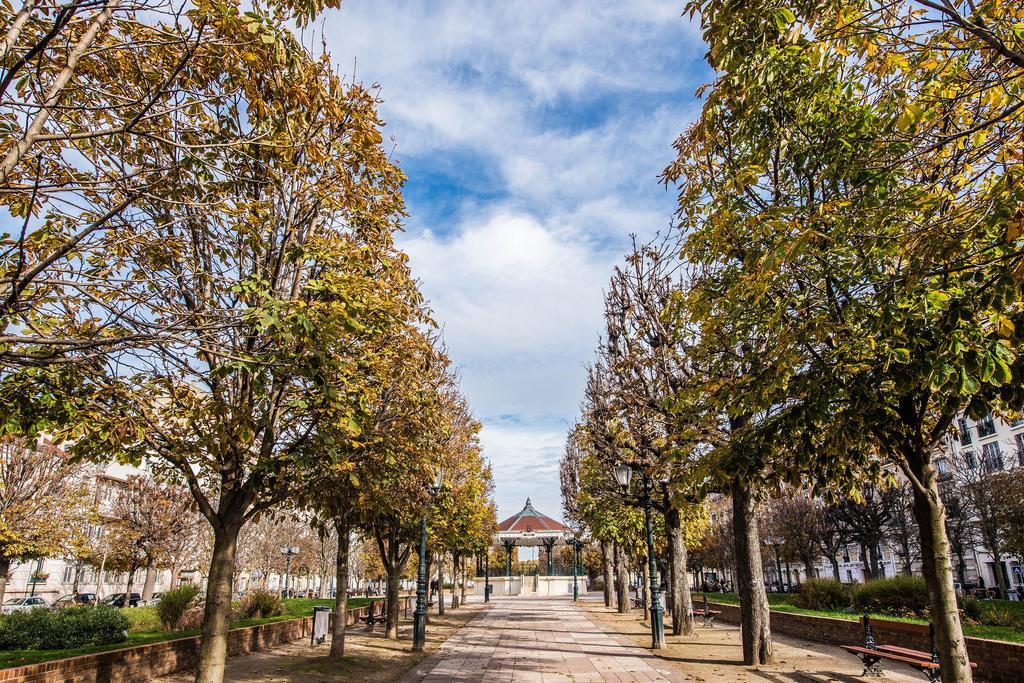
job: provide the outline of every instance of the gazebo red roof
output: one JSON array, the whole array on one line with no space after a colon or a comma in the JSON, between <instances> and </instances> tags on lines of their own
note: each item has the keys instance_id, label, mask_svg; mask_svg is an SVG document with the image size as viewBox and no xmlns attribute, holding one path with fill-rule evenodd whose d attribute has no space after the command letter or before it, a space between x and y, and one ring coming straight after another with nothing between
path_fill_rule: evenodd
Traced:
<instances>
[{"instance_id":1,"label":"gazebo red roof","mask_svg":"<svg viewBox=\"0 0 1024 683\"><path fill-rule=\"evenodd\" d=\"M570 534L571 530L563 524L547 516L540 513L533 507L529 497L523 509L518 513L500 523L498 527L499 533L505 532L512 533L531 533L541 535L548 533Z\"/></svg>"}]
</instances>

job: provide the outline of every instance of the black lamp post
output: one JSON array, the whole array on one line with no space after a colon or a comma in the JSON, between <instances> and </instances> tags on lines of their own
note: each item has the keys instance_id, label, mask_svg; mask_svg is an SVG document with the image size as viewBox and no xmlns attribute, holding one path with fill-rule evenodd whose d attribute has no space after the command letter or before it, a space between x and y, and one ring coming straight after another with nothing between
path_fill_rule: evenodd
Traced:
<instances>
[{"instance_id":1,"label":"black lamp post","mask_svg":"<svg viewBox=\"0 0 1024 683\"><path fill-rule=\"evenodd\" d=\"M289 590L290 576L290 567L293 557L298 554L299 550L298 546L282 546L280 549L281 554L286 558L286 573L284 589L284 598L289 598L290 596Z\"/></svg>"},{"instance_id":2,"label":"black lamp post","mask_svg":"<svg viewBox=\"0 0 1024 683\"><path fill-rule=\"evenodd\" d=\"M773 546L776 563L777 579L779 592L784 592L784 586L780 554L779 547L784 543L784 539L776 536L771 536L766 539L769 545Z\"/></svg>"},{"instance_id":3,"label":"black lamp post","mask_svg":"<svg viewBox=\"0 0 1024 683\"><path fill-rule=\"evenodd\" d=\"M578 538L574 538L569 541L573 548L573 601L577 602L579 597L578 584L578 560L580 551L584 544L584 542Z\"/></svg>"},{"instance_id":4,"label":"black lamp post","mask_svg":"<svg viewBox=\"0 0 1024 683\"><path fill-rule=\"evenodd\" d=\"M651 478L643 473L643 496L642 501L645 512L651 599L650 619L652 635L652 649L661 649L665 647L663 612L660 600L659 577L654 552L652 517L653 513L651 494ZM629 484L632 476L632 470L629 465L622 464L614 466L613 473L616 481L624 492L628 491Z\"/></svg>"},{"instance_id":5,"label":"black lamp post","mask_svg":"<svg viewBox=\"0 0 1024 683\"><path fill-rule=\"evenodd\" d=\"M426 565L427 539L427 511L425 510L421 520L421 531L417 580L417 601L413 616L414 622L413 640L412 651L422 651L425 646L425 630L427 614L426 596L427 588ZM443 483L443 468L438 470L435 480L429 487L431 498L436 497L440 491Z\"/></svg>"},{"instance_id":6,"label":"black lamp post","mask_svg":"<svg viewBox=\"0 0 1024 683\"><path fill-rule=\"evenodd\" d=\"M489 564L490 546L484 548L484 565L485 587L484 599L485 603L489 603L490 594L489 573Z\"/></svg>"}]
</instances>

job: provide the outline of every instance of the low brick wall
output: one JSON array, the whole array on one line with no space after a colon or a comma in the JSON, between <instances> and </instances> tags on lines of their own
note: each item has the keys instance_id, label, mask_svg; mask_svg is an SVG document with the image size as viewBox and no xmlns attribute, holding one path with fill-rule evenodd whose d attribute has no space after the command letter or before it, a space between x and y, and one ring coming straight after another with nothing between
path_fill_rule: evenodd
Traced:
<instances>
[{"instance_id":1,"label":"low brick wall","mask_svg":"<svg viewBox=\"0 0 1024 683\"><path fill-rule=\"evenodd\" d=\"M192 668L196 665L201 638L193 636L139 646L0 670L0 683L76 683L143 682L161 676ZM264 649L303 638L311 638L313 616L230 630L228 640L228 656L234 656ZM370 606L347 610L347 623L353 626L358 618L367 614ZM401 608L404 612L411 609L412 596L403 596Z\"/></svg>"},{"instance_id":2,"label":"low brick wall","mask_svg":"<svg viewBox=\"0 0 1024 683\"><path fill-rule=\"evenodd\" d=\"M770 621L771 631L811 641L834 645L861 645L863 641L863 628L861 622L818 616L772 611ZM978 676L992 683L1019 683L1024 677L1024 644L972 637L967 637L966 641L970 660L977 664L976 672ZM931 647L928 626L918 624L872 619L872 627L875 639L878 644L903 646L928 652ZM740 623L740 611L738 606L711 602L711 608L722 611L718 618L723 621L736 624Z\"/></svg>"}]
</instances>

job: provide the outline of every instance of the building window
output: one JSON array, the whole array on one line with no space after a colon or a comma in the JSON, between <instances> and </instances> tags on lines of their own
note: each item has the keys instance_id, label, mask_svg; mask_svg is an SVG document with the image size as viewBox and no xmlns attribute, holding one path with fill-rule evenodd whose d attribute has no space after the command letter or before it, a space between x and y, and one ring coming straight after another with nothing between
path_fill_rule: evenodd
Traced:
<instances>
[{"instance_id":1,"label":"building window","mask_svg":"<svg viewBox=\"0 0 1024 683\"><path fill-rule=\"evenodd\" d=\"M851 583L855 580L853 578L852 570L847 569L846 572L847 578L847 582Z\"/></svg>"},{"instance_id":2,"label":"building window","mask_svg":"<svg viewBox=\"0 0 1024 683\"><path fill-rule=\"evenodd\" d=\"M844 563L848 563L852 560L850 560L850 555L849 550L848 548L844 546L843 551L843 559Z\"/></svg>"},{"instance_id":3,"label":"building window","mask_svg":"<svg viewBox=\"0 0 1024 683\"><path fill-rule=\"evenodd\" d=\"M1024 433L1019 433L1015 435L1015 440L1017 452L1018 462L1020 465L1024 466Z\"/></svg>"},{"instance_id":4,"label":"building window","mask_svg":"<svg viewBox=\"0 0 1024 683\"><path fill-rule=\"evenodd\" d=\"M974 449L968 449L964 451L963 450L962 454L967 467L971 469L975 469L977 465L976 459L976 455Z\"/></svg>"},{"instance_id":5,"label":"building window","mask_svg":"<svg viewBox=\"0 0 1024 683\"><path fill-rule=\"evenodd\" d=\"M66 564L64 568L62 582L67 583L72 583L74 580L75 570L75 566L72 564Z\"/></svg>"},{"instance_id":6,"label":"building window","mask_svg":"<svg viewBox=\"0 0 1024 683\"><path fill-rule=\"evenodd\" d=\"M979 438L990 436L996 433L996 428L993 417L990 414L978 422L978 432Z\"/></svg>"},{"instance_id":7,"label":"building window","mask_svg":"<svg viewBox=\"0 0 1024 683\"><path fill-rule=\"evenodd\" d=\"M971 433L966 418L959 418L959 424L960 440L962 444L970 444L972 441Z\"/></svg>"},{"instance_id":8,"label":"building window","mask_svg":"<svg viewBox=\"0 0 1024 683\"><path fill-rule=\"evenodd\" d=\"M989 473L1003 470L1003 464L1001 452L998 442L984 444L983 449L983 461L985 471Z\"/></svg>"},{"instance_id":9,"label":"building window","mask_svg":"<svg viewBox=\"0 0 1024 683\"><path fill-rule=\"evenodd\" d=\"M936 462L937 469L940 475L947 475L950 471L948 460L945 458L939 458Z\"/></svg>"},{"instance_id":10,"label":"building window","mask_svg":"<svg viewBox=\"0 0 1024 683\"><path fill-rule=\"evenodd\" d=\"M1011 427L1018 427L1022 425L1024 425L1024 417L1017 417L1019 418L1014 418L1011 422Z\"/></svg>"}]
</instances>

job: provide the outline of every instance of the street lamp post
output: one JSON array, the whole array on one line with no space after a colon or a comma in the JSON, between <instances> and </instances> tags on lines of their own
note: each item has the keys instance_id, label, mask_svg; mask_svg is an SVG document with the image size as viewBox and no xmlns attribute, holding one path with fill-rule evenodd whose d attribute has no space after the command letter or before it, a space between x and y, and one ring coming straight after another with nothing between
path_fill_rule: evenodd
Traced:
<instances>
[{"instance_id":1,"label":"street lamp post","mask_svg":"<svg viewBox=\"0 0 1024 683\"><path fill-rule=\"evenodd\" d=\"M412 651L422 651L425 646L425 630L427 614L426 593L427 589L426 564L427 540L427 511L424 511L421 521L421 529L417 583L417 603L413 614L414 622L413 642ZM443 482L443 469L439 469L435 481L430 485L429 489L432 499L440 492Z\"/></svg>"},{"instance_id":2,"label":"street lamp post","mask_svg":"<svg viewBox=\"0 0 1024 683\"><path fill-rule=\"evenodd\" d=\"M280 551L286 560L286 573L284 589L284 598L290 597L289 591L290 573L290 567L293 557L298 554L299 550L298 546L281 546Z\"/></svg>"},{"instance_id":3,"label":"street lamp post","mask_svg":"<svg viewBox=\"0 0 1024 683\"><path fill-rule=\"evenodd\" d=\"M583 541L578 538L573 538L570 542L573 548L573 601L577 602L579 597L578 584L578 560L580 551L583 545Z\"/></svg>"},{"instance_id":4,"label":"street lamp post","mask_svg":"<svg viewBox=\"0 0 1024 683\"><path fill-rule=\"evenodd\" d=\"M651 479L645 472L642 476L643 482L643 495L642 502L645 512L651 603L650 618L652 637L652 649L663 649L665 645L663 614L660 598L660 580L654 553L653 528L652 522L653 508L651 497ZM627 492L632 474L632 470L629 465L622 464L614 466L613 473L616 481L623 490Z\"/></svg>"},{"instance_id":5,"label":"street lamp post","mask_svg":"<svg viewBox=\"0 0 1024 683\"><path fill-rule=\"evenodd\" d=\"M485 587L484 599L485 603L489 603L490 594L489 573L489 559L490 549L489 547L484 550L484 565Z\"/></svg>"},{"instance_id":6,"label":"street lamp post","mask_svg":"<svg viewBox=\"0 0 1024 683\"><path fill-rule=\"evenodd\" d=\"M773 547L776 561L777 579L779 588L779 592L783 592L783 586L784 588L780 554L779 547L785 541L781 538L776 536L771 536L766 539L769 544Z\"/></svg>"}]
</instances>

